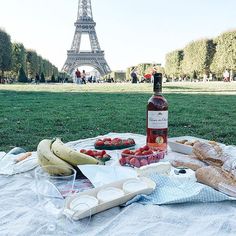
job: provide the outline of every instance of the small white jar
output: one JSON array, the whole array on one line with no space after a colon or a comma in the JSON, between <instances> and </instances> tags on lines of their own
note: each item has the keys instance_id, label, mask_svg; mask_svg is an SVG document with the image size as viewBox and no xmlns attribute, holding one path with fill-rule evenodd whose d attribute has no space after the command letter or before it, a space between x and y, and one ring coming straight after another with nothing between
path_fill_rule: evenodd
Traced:
<instances>
[{"instance_id":1,"label":"small white jar","mask_svg":"<svg viewBox=\"0 0 236 236\"><path fill-rule=\"evenodd\" d=\"M97 193L97 198L101 203L108 202L113 200L118 199L124 196L124 192L120 189L115 187L108 187L106 188L105 188L101 190Z\"/></svg>"},{"instance_id":2,"label":"small white jar","mask_svg":"<svg viewBox=\"0 0 236 236\"><path fill-rule=\"evenodd\" d=\"M137 180L133 179L135 180L130 180L126 181L123 185L123 189L125 193L129 194L130 193L134 193L148 188L148 184L147 183L143 181L138 179Z\"/></svg>"},{"instance_id":3,"label":"small white jar","mask_svg":"<svg viewBox=\"0 0 236 236\"><path fill-rule=\"evenodd\" d=\"M98 205L98 199L92 196L88 195L82 195L73 199L70 203L70 208L71 210L83 212L89 210L94 207Z\"/></svg>"}]
</instances>

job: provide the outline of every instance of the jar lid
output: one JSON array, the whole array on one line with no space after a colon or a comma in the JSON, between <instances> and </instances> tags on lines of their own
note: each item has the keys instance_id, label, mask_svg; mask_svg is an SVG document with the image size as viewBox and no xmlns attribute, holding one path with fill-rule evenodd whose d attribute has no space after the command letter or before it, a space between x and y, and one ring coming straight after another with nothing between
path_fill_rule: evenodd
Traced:
<instances>
[{"instance_id":1,"label":"jar lid","mask_svg":"<svg viewBox=\"0 0 236 236\"><path fill-rule=\"evenodd\" d=\"M101 202L106 202L114 200L124 196L124 192L120 189L115 187L108 187L103 189L98 192L97 197Z\"/></svg>"},{"instance_id":2,"label":"jar lid","mask_svg":"<svg viewBox=\"0 0 236 236\"><path fill-rule=\"evenodd\" d=\"M123 190L127 193L132 193L140 191L148 188L148 187L147 183L141 180L137 179L138 180L130 180L126 181L123 185Z\"/></svg>"},{"instance_id":3,"label":"jar lid","mask_svg":"<svg viewBox=\"0 0 236 236\"><path fill-rule=\"evenodd\" d=\"M79 196L73 199L70 204L70 209L71 209L75 211L82 211L82 212L90 209L98 205L98 199L92 196L88 195L83 195Z\"/></svg>"}]
</instances>

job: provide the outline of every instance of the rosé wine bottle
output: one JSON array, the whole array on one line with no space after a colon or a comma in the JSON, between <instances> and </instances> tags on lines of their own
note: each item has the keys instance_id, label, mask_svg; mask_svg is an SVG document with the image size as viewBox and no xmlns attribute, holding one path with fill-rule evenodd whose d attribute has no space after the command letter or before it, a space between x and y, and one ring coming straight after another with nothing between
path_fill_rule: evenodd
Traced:
<instances>
[{"instance_id":1,"label":"ros\u00e9 wine bottle","mask_svg":"<svg viewBox=\"0 0 236 236\"><path fill-rule=\"evenodd\" d=\"M154 79L154 93L152 97L148 100L147 111L147 116L146 123L147 131L146 129L147 135L147 146L154 150L167 151L167 147L168 125L168 103L162 93L162 74L160 73L155 73L154 75L153 73Z\"/></svg>"}]
</instances>

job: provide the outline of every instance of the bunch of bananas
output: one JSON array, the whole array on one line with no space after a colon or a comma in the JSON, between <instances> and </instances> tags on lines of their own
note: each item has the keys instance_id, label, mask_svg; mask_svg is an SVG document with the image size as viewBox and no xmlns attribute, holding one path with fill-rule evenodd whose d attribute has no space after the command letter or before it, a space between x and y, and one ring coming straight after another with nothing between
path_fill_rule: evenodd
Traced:
<instances>
[{"instance_id":1,"label":"bunch of bananas","mask_svg":"<svg viewBox=\"0 0 236 236\"><path fill-rule=\"evenodd\" d=\"M38 162L40 166L42 166L43 169L50 174L63 175L68 175L72 174L72 170L71 168L78 166L76 165L91 164L103 164L102 162L90 156L75 150L67 146L58 138L50 140L51 139L45 139L41 141L38 145L37 150ZM50 166L59 166L64 168L50 168Z\"/></svg>"}]
</instances>

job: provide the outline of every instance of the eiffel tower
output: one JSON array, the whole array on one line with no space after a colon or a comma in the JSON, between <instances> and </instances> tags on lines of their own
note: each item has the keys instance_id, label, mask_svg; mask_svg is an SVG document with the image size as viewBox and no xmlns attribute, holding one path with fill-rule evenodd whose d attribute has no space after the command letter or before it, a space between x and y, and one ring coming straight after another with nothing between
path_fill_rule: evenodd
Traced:
<instances>
[{"instance_id":1,"label":"eiffel tower","mask_svg":"<svg viewBox=\"0 0 236 236\"><path fill-rule=\"evenodd\" d=\"M93 19L91 3L91 0L79 0L79 4L78 11L77 20L74 25L76 26L74 37L72 44L71 49L67 51L67 59L64 65L62 70L70 74L72 74L74 70L80 66L91 66L99 72L101 76L103 76L111 72L110 68L107 63L104 56L104 51L102 51L100 47L95 29L96 24ZM89 35L90 44L91 48L91 51L80 51L81 42L81 38L83 34Z\"/></svg>"}]
</instances>

